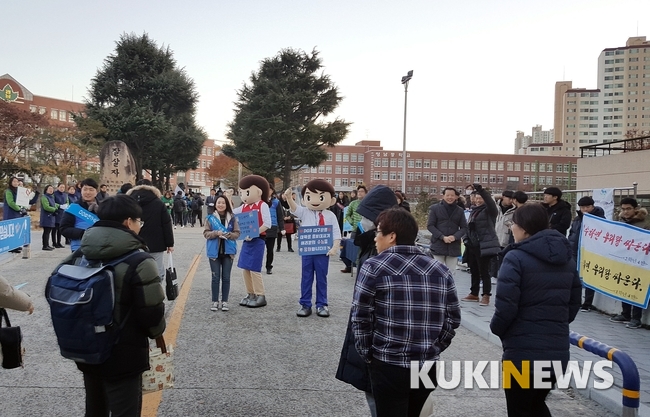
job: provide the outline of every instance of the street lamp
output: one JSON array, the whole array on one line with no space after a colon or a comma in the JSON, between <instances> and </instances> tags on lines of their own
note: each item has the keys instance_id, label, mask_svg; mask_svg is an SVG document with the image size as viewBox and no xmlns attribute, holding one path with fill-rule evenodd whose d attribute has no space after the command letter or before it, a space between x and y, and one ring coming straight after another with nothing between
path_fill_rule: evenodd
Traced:
<instances>
[{"instance_id":1,"label":"street lamp","mask_svg":"<svg viewBox=\"0 0 650 417\"><path fill-rule=\"evenodd\" d=\"M402 160L403 164L402 169L402 191L406 196L406 131L407 109L407 98L408 86L409 82L412 78L413 74L413 70L409 70L407 75L402 77L401 82L404 86L405 90L404 115L403 141L403 151Z\"/></svg>"}]
</instances>

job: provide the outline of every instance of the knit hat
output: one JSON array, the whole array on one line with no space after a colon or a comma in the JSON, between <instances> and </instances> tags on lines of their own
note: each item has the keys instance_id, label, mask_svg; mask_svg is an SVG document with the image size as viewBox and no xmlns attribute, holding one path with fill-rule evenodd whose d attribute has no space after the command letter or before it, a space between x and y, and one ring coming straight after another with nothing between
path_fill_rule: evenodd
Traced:
<instances>
[{"instance_id":1,"label":"knit hat","mask_svg":"<svg viewBox=\"0 0 650 417\"><path fill-rule=\"evenodd\" d=\"M374 223L379 214L386 209L388 209L397 205L397 199L394 192L389 187L382 185L378 185L371 189L366 196L362 199L357 208L356 212L362 216L370 220Z\"/></svg>"},{"instance_id":2,"label":"knit hat","mask_svg":"<svg viewBox=\"0 0 650 417\"><path fill-rule=\"evenodd\" d=\"M555 187L549 187L545 189L543 193L546 194L560 198L561 198L562 194L562 192L559 188Z\"/></svg>"},{"instance_id":3,"label":"knit hat","mask_svg":"<svg viewBox=\"0 0 650 417\"><path fill-rule=\"evenodd\" d=\"M591 206L595 204L595 203L592 197L586 196L579 199L578 204L579 207L587 206Z\"/></svg>"}]
</instances>

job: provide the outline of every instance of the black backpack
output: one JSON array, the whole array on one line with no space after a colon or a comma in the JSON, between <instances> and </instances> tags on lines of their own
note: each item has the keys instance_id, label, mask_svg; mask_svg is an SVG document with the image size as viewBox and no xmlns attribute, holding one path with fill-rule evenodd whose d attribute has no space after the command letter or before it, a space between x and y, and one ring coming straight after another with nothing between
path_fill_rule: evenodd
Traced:
<instances>
[{"instance_id":1,"label":"black backpack","mask_svg":"<svg viewBox=\"0 0 650 417\"><path fill-rule=\"evenodd\" d=\"M101 364L109 358L113 347L117 342L122 329L129 316L130 311L119 325L113 322L113 312L115 304L114 267L134 255L143 251L135 250L121 257L106 263L91 264L83 257L80 265L60 264L47 281L45 294L50 307L52 321L62 356L77 362L92 364Z\"/></svg>"},{"instance_id":2,"label":"black backpack","mask_svg":"<svg viewBox=\"0 0 650 417\"><path fill-rule=\"evenodd\" d=\"M174 200L173 207L174 211L176 212L180 212L184 211L185 207L185 201L181 198L177 198Z\"/></svg>"},{"instance_id":3,"label":"black backpack","mask_svg":"<svg viewBox=\"0 0 650 417\"><path fill-rule=\"evenodd\" d=\"M193 199L191 203L191 209L194 211L199 210L199 200L197 199Z\"/></svg>"}]
</instances>

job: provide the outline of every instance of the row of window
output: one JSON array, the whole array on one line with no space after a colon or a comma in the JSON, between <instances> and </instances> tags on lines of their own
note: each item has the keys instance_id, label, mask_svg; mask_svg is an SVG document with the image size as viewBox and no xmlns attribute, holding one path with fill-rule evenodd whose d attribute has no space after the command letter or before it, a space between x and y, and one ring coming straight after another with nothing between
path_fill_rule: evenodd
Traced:
<instances>
[{"instance_id":1,"label":"row of window","mask_svg":"<svg viewBox=\"0 0 650 417\"><path fill-rule=\"evenodd\" d=\"M364 166L344 166L336 165L335 168L335 174L357 174L364 175ZM321 165L317 167L307 167L302 170L306 173L319 173L332 174L332 165Z\"/></svg>"},{"instance_id":2,"label":"row of window","mask_svg":"<svg viewBox=\"0 0 650 417\"><path fill-rule=\"evenodd\" d=\"M628 53L631 54L638 54L640 50L644 53L650 53L650 50L647 48L629 48L631 49L627 49ZM618 49L620 50L611 51L607 51L605 52L605 56L624 55L626 50L623 49Z\"/></svg>"},{"instance_id":3,"label":"row of window","mask_svg":"<svg viewBox=\"0 0 650 417\"><path fill-rule=\"evenodd\" d=\"M73 114L64 110L50 109L50 119L55 120L66 122L73 122ZM42 115L46 115L46 107L33 105L30 105L30 112L35 113Z\"/></svg>"},{"instance_id":4,"label":"row of window","mask_svg":"<svg viewBox=\"0 0 650 417\"><path fill-rule=\"evenodd\" d=\"M335 153L335 162L364 162L364 153ZM333 157L332 153L327 153L327 161L332 161L332 157Z\"/></svg>"}]
</instances>

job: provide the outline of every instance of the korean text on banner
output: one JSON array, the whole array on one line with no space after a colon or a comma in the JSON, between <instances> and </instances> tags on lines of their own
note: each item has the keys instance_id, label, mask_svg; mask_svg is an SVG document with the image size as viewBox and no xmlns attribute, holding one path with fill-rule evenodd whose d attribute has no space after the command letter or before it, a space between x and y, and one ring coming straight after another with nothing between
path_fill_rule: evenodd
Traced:
<instances>
[{"instance_id":1,"label":"korean text on banner","mask_svg":"<svg viewBox=\"0 0 650 417\"><path fill-rule=\"evenodd\" d=\"M650 272L650 231L631 226L623 223L599 218L589 214L585 214L583 220L579 246L578 263L579 272L584 284L588 287L619 300L643 308L647 308L649 300Z\"/></svg>"},{"instance_id":2,"label":"korean text on banner","mask_svg":"<svg viewBox=\"0 0 650 417\"><path fill-rule=\"evenodd\" d=\"M327 254L332 247L333 243L333 225L326 225L324 226L304 226L299 228L298 239L298 252L300 256L311 255L316 255Z\"/></svg>"},{"instance_id":3,"label":"korean text on banner","mask_svg":"<svg viewBox=\"0 0 650 417\"><path fill-rule=\"evenodd\" d=\"M244 240L248 237L253 238L259 237L259 229L258 210L252 210L252 211L235 214L240 228L240 236L237 240Z\"/></svg>"},{"instance_id":4,"label":"korean text on banner","mask_svg":"<svg viewBox=\"0 0 650 417\"><path fill-rule=\"evenodd\" d=\"M31 243L31 224L29 215L24 217L8 220L0 221L0 253L4 253Z\"/></svg>"}]
</instances>

